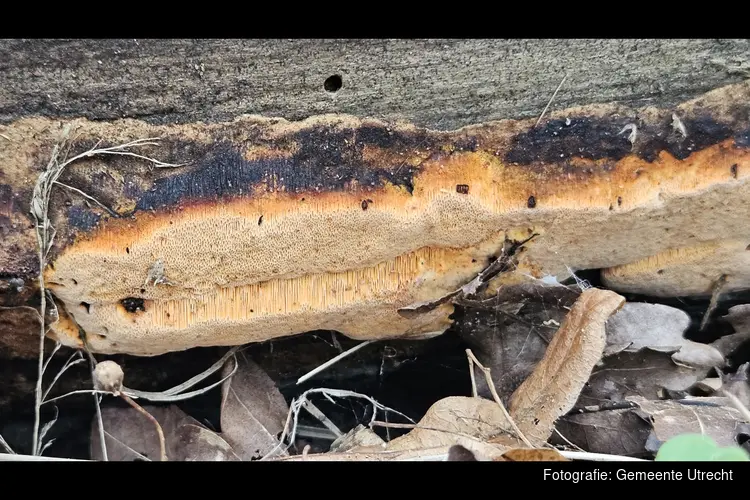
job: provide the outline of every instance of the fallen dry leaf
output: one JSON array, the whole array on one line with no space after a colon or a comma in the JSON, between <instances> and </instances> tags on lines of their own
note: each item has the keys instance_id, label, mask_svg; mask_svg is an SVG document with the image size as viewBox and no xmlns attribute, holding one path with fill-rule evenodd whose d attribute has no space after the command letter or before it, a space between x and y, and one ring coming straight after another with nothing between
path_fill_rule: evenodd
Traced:
<instances>
[{"instance_id":1,"label":"fallen dry leaf","mask_svg":"<svg viewBox=\"0 0 750 500\"><path fill-rule=\"evenodd\" d=\"M719 446L731 446L737 444L737 435L750 433L750 425L742 416L741 412L732 406L728 398L715 397L695 398L684 400L674 400L652 401L638 397L634 397L629 399L637 404L644 419L650 422L653 428L646 443L646 450L655 453L662 444L671 438L680 434L691 433L705 434L715 440Z\"/></svg>"},{"instance_id":2,"label":"fallen dry leaf","mask_svg":"<svg viewBox=\"0 0 750 500\"><path fill-rule=\"evenodd\" d=\"M334 441L330 447L330 452L352 452L375 451L380 451L386 449L386 443L371 429L359 424L348 432Z\"/></svg>"},{"instance_id":3,"label":"fallen dry leaf","mask_svg":"<svg viewBox=\"0 0 750 500\"><path fill-rule=\"evenodd\" d=\"M142 405L158 422L164 431L168 461L198 461L202 460L223 461L235 461L240 459L219 435L205 428L175 405L164 406ZM108 460L113 461L159 460L160 452L157 432L152 422L131 407L108 406L101 409ZM94 419L91 432L91 454L93 460L103 460L97 423Z\"/></svg>"},{"instance_id":4,"label":"fallen dry leaf","mask_svg":"<svg viewBox=\"0 0 750 500\"><path fill-rule=\"evenodd\" d=\"M174 461L239 461L240 457L237 455L229 444L217 434L202 426L193 424L185 424L177 428L174 433L175 440L171 446Z\"/></svg>"},{"instance_id":5,"label":"fallen dry leaf","mask_svg":"<svg viewBox=\"0 0 750 500\"><path fill-rule=\"evenodd\" d=\"M697 382L704 379L710 371L710 367L700 368L689 367L675 364L670 354L646 349L639 352L622 352L605 358L600 366L596 367L591 376L579 399L578 406L598 405L607 400L622 401L628 397L635 395L650 399L659 399L661 390L680 392L686 391Z\"/></svg>"},{"instance_id":6,"label":"fallen dry leaf","mask_svg":"<svg viewBox=\"0 0 750 500\"><path fill-rule=\"evenodd\" d=\"M531 373L544 354L550 341L572 305L581 292L561 285L550 284L537 280L500 288L496 296L482 301L461 301L465 312L456 319L455 329L483 365L491 370L492 379L498 394L504 403L508 404L512 394ZM474 367L479 395L491 399L491 394L481 371Z\"/></svg>"},{"instance_id":7,"label":"fallen dry leaf","mask_svg":"<svg viewBox=\"0 0 750 500\"><path fill-rule=\"evenodd\" d=\"M510 461L514 462L525 461L531 461L535 462L540 461L570 461L570 460L562 456L557 450L548 448L528 449L530 448L518 448L506 451L501 457L495 459L495 461Z\"/></svg>"},{"instance_id":8,"label":"fallen dry leaf","mask_svg":"<svg viewBox=\"0 0 750 500\"><path fill-rule=\"evenodd\" d=\"M607 339L607 346L604 353L605 357L622 352L636 352L646 349L672 354L672 359L676 362L690 366L709 367L724 365L724 357L717 349L709 345L690 341L683 336L691 324L691 317L682 310L660 304L638 303L627 303L607 321L606 329Z\"/></svg>"},{"instance_id":9,"label":"fallen dry leaf","mask_svg":"<svg viewBox=\"0 0 750 500\"><path fill-rule=\"evenodd\" d=\"M459 444L479 456L491 459L499 455L507 448L498 444L487 443L491 438L502 435L516 447L522 446L520 440L515 437L511 426L501 409L495 402L482 398L451 396L440 400L433 404L419 422L416 427L406 434L392 440L387 444L387 452L431 448L444 448L446 453L451 446Z\"/></svg>"},{"instance_id":10,"label":"fallen dry leaf","mask_svg":"<svg viewBox=\"0 0 750 500\"><path fill-rule=\"evenodd\" d=\"M652 427L630 409L613 409L567 415L557 420L556 429L566 439L563 439L555 432L549 442L556 445L568 445L568 441L588 452L634 457L644 456L646 442Z\"/></svg>"},{"instance_id":11,"label":"fallen dry leaf","mask_svg":"<svg viewBox=\"0 0 750 500\"><path fill-rule=\"evenodd\" d=\"M743 343L750 341L750 328L749 330L743 331L723 336L719 338L710 344L713 347L722 354L725 358L729 359L740 347Z\"/></svg>"},{"instance_id":12,"label":"fallen dry leaf","mask_svg":"<svg viewBox=\"0 0 750 500\"><path fill-rule=\"evenodd\" d=\"M723 336L713 342L711 345L723 354L731 364L733 355L744 344L750 341L750 304L744 304L729 308L728 314L721 318L731 325L735 333ZM740 360L739 363L745 360Z\"/></svg>"},{"instance_id":13,"label":"fallen dry leaf","mask_svg":"<svg viewBox=\"0 0 750 500\"><path fill-rule=\"evenodd\" d=\"M728 309L728 314L722 318L730 323L736 332L750 332L750 304L743 304L734 306Z\"/></svg>"},{"instance_id":14,"label":"fallen dry leaf","mask_svg":"<svg viewBox=\"0 0 750 500\"><path fill-rule=\"evenodd\" d=\"M544 445L552 433L554 422L573 407L597 362L601 359L606 343L605 326L607 319L621 307L626 299L612 291L591 288L582 292L551 341L544 356L531 374L512 396L510 413L519 428L535 446Z\"/></svg>"},{"instance_id":15,"label":"fallen dry leaf","mask_svg":"<svg viewBox=\"0 0 750 500\"><path fill-rule=\"evenodd\" d=\"M238 369L232 377L222 384L221 423L222 436L244 461L255 460L261 458L273 450L280 454L287 454L283 447L278 447L280 435L284 428L289 409L285 399L269 376L241 350L237 355ZM228 362L224 369L223 377L228 375L234 367Z\"/></svg>"},{"instance_id":16,"label":"fallen dry leaf","mask_svg":"<svg viewBox=\"0 0 750 500\"><path fill-rule=\"evenodd\" d=\"M742 364L735 373L724 376L723 384L723 389L737 397L740 403L746 407L744 408L750 408L750 362Z\"/></svg>"}]
</instances>

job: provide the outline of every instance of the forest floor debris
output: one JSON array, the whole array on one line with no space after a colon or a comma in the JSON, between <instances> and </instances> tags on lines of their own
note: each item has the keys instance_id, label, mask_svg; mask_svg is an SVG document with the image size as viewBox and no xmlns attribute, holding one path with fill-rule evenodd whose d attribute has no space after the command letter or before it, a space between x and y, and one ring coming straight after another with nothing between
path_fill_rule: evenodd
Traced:
<instances>
[{"instance_id":1,"label":"forest floor debris","mask_svg":"<svg viewBox=\"0 0 750 500\"><path fill-rule=\"evenodd\" d=\"M339 354L288 377L284 388L258 363L250 348L231 348L199 375L163 391L140 391L126 386L107 360L97 363L96 389L75 392L102 395L102 418L108 461L167 460L258 461L488 461L653 460L664 442L688 434L702 434L721 447L750 448L750 414L746 413L750 395L747 354L749 305L735 305L717 320L731 326L730 333L704 343L689 338L701 321L672 306L627 300L619 294L595 287L534 280L500 289L494 296L461 297L455 331L444 334L461 337L469 363L461 371L466 392L442 395L421 415L408 415L366 393L340 387L320 387L310 378L369 355L358 344L346 348L325 342ZM195 397L208 397L220 386L217 425L196 419L178 405ZM90 459L104 460L100 434L94 418L89 431ZM381 366L370 376L382 376L385 361L394 362L395 369L409 366L409 358L396 363L398 349L384 345ZM65 371L71 371L86 359L73 351L44 395L45 399ZM113 396L119 392L144 401L145 416ZM340 416L348 411L356 416L354 425ZM15 448L2 440L8 458ZM73 392L43 402L67 400ZM41 428L41 442L50 429ZM158 437L158 428L163 430L163 444Z\"/></svg>"}]
</instances>

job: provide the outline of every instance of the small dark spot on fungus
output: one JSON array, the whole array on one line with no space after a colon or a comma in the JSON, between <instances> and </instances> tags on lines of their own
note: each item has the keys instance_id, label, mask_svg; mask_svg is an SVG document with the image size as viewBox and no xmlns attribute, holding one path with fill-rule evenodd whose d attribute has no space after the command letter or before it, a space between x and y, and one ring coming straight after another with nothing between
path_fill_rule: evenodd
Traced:
<instances>
[{"instance_id":1,"label":"small dark spot on fungus","mask_svg":"<svg viewBox=\"0 0 750 500\"><path fill-rule=\"evenodd\" d=\"M258 220L258 226L260 226L262 224L263 220L263 215L261 215Z\"/></svg>"},{"instance_id":2,"label":"small dark spot on fungus","mask_svg":"<svg viewBox=\"0 0 750 500\"><path fill-rule=\"evenodd\" d=\"M618 196L617 199L617 205L620 206L622 205L622 197Z\"/></svg>"},{"instance_id":3,"label":"small dark spot on fungus","mask_svg":"<svg viewBox=\"0 0 750 500\"><path fill-rule=\"evenodd\" d=\"M140 310L145 312L144 300L140 298L129 297L129 298L122 299L121 303L127 312L134 313Z\"/></svg>"},{"instance_id":4,"label":"small dark spot on fungus","mask_svg":"<svg viewBox=\"0 0 750 500\"><path fill-rule=\"evenodd\" d=\"M171 314L167 312L166 315L166 316L168 319L171 318Z\"/></svg>"},{"instance_id":5,"label":"small dark spot on fungus","mask_svg":"<svg viewBox=\"0 0 750 500\"><path fill-rule=\"evenodd\" d=\"M536 200L534 196L533 195L529 197L527 203L528 208L535 208L536 206Z\"/></svg>"},{"instance_id":6,"label":"small dark spot on fungus","mask_svg":"<svg viewBox=\"0 0 750 500\"><path fill-rule=\"evenodd\" d=\"M254 313L254 310L252 309L250 309L250 313Z\"/></svg>"},{"instance_id":7,"label":"small dark spot on fungus","mask_svg":"<svg viewBox=\"0 0 750 500\"><path fill-rule=\"evenodd\" d=\"M610 203L609 208L610 211L613 210L613 205L611 204Z\"/></svg>"},{"instance_id":8,"label":"small dark spot on fungus","mask_svg":"<svg viewBox=\"0 0 750 500\"><path fill-rule=\"evenodd\" d=\"M657 272L657 274L661 274L660 275L664 273L664 270L663 269L659 269Z\"/></svg>"},{"instance_id":9,"label":"small dark spot on fungus","mask_svg":"<svg viewBox=\"0 0 750 500\"><path fill-rule=\"evenodd\" d=\"M535 418L533 421L534 425L538 425L540 421L538 418Z\"/></svg>"},{"instance_id":10,"label":"small dark spot on fungus","mask_svg":"<svg viewBox=\"0 0 750 500\"><path fill-rule=\"evenodd\" d=\"M362 210L367 210L369 206L370 203L373 203L373 200L369 199L368 199L361 201L361 206Z\"/></svg>"},{"instance_id":11,"label":"small dark spot on fungus","mask_svg":"<svg viewBox=\"0 0 750 500\"><path fill-rule=\"evenodd\" d=\"M469 192L469 185L463 184L458 184L456 187L456 192L462 194L468 194Z\"/></svg>"},{"instance_id":12,"label":"small dark spot on fungus","mask_svg":"<svg viewBox=\"0 0 750 500\"><path fill-rule=\"evenodd\" d=\"M90 313L90 304L86 302L81 302L80 305L82 307L86 310L87 313Z\"/></svg>"},{"instance_id":13,"label":"small dark spot on fungus","mask_svg":"<svg viewBox=\"0 0 750 500\"><path fill-rule=\"evenodd\" d=\"M129 254L130 252L130 251L129 247L126 247L126 253Z\"/></svg>"},{"instance_id":14,"label":"small dark spot on fungus","mask_svg":"<svg viewBox=\"0 0 750 500\"><path fill-rule=\"evenodd\" d=\"M475 263L477 262L476 259L471 259L473 260L470 262Z\"/></svg>"},{"instance_id":15,"label":"small dark spot on fungus","mask_svg":"<svg viewBox=\"0 0 750 500\"><path fill-rule=\"evenodd\" d=\"M141 288L140 291L141 294L144 294L146 292L145 288Z\"/></svg>"},{"instance_id":16,"label":"small dark spot on fungus","mask_svg":"<svg viewBox=\"0 0 750 500\"><path fill-rule=\"evenodd\" d=\"M736 179L738 175L738 164L733 164L730 168L730 172L732 177Z\"/></svg>"},{"instance_id":17,"label":"small dark spot on fungus","mask_svg":"<svg viewBox=\"0 0 750 500\"><path fill-rule=\"evenodd\" d=\"M77 285L78 284L77 280L73 279L71 279L73 283L73 284Z\"/></svg>"},{"instance_id":18,"label":"small dark spot on fungus","mask_svg":"<svg viewBox=\"0 0 750 500\"><path fill-rule=\"evenodd\" d=\"M328 92L332 93L338 91L343 85L342 79L341 75L334 74L328 77L324 82L324 89Z\"/></svg>"}]
</instances>

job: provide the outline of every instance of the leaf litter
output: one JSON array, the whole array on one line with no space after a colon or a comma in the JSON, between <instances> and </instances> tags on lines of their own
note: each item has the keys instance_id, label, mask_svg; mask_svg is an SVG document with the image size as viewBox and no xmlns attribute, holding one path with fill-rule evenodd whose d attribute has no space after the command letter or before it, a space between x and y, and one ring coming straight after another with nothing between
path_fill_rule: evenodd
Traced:
<instances>
[{"instance_id":1,"label":"leaf litter","mask_svg":"<svg viewBox=\"0 0 750 500\"><path fill-rule=\"evenodd\" d=\"M417 421L365 394L347 390L317 387L287 401L274 380L242 350L236 356L237 364L224 363L221 388L220 431L211 430L172 404L143 406L163 427L170 460L398 461L551 461L653 458L663 442L686 433L702 433L722 446L732 446L750 434L750 419L736 406L750 404L749 363L733 368L727 361L750 337L750 306L735 306L720 320L731 324L734 332L709 342L697 342L686 337L695 320L680 309L660 304L630 302L615 292L583 285L568 286L549 280L534 280L500 288L495 295L457 298L459 310L455 329L468 346L467 393L446 396L436 401ZM102 409L110 460L152 460L158 457L158 443L153 426L130 407L110 406ZM336 403L346 399L359 399L372 406L371 418L352 427L339 429L313 402L313 397ZM305 428L299 421L302 410L332 436L327 451L311 453L309 445L300 450L295 444ZM396 428L408 431L393 439L383 438L382 428ZM92 459L98 456L97 434L93 425L91 436Z\"/></svg>"}]
</instances>

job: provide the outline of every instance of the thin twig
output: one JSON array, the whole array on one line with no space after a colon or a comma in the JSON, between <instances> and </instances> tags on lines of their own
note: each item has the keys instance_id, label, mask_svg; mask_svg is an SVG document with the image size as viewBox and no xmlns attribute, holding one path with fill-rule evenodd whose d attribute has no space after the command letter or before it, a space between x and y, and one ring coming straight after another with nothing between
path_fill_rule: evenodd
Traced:
<instances>
[{"instance_id":1,"label":"thin twig","mask_svg":"<svg viewBox=\"0 0 750 500\"><path fill-rule=\"evenodd\" d=\"M132 399L125 394L121 393L120 397L123 399L135 409L151 421L155 427L159 438L160 450L160 461L167 461L165 440L162 428L158 421L147 411L140 406Z\"/></svg>"},{"instance_id":2,"label":"thin twig","mask_svg":"<svg viewBox=\"0 0 750 500\"><path fill-rule=\"evenodd\" d=\"M72 391L57 397L43 401L41 405L45 405L50 403L73 395L82 394L107 394L114 395L108 391L86 389L84 390L80 390Z\"/></svg>"},{"instance_id":3,"label":"thin twig","mask_svg":"<svg viewBox=\"0 0 750 500\"><path fill-rule=\"evenodd\" d=\"M72 359L76 356L80 356L80 351L75 351L68 359L64 365L60 370L54 378L43 395L42 400L43 401L46 399L50 392L53 388L55 384L58 380L69 368L78 364L85 361L82 357L72 362L71 363Z\"/></svg>"},{"instance_id":4,"label":"thin twig","mask_svg":"<svg viewBox=\"0 0 750 500\"><path fill-rule=\"evenodd\" d=\"M474 363L470 356L466 356L469 364L469 372L471 381L472 393L472 397L478 397L478 392L475 375L474 370Z\"/></svg>"},{"instance_id":5,"label":"thin twig","mask_svg":"<svg viewBox=\"0 0 750 500\"><path fill-rule=\"evenodd\" d=\"M88 194L77 188L68 185L58 181L55 181L55 184L77 193L79 194L88 200L92 201L108 212L111 215L115 217L120 217L117 213L102 203L92 196Z\"/></svg>"},{"instance_id":6,"label":"thin twig","mask_svg":"<svg viewBox=\"0 0 750 500\"><path fill-rule=\"evenodd\" d=\"M579 451L584 451L583 449L573 443L569 440L561 433L559 431L557 428L553 428L554 432L564 441L570 446L574 448Z\"/></svg>"},{"instance_id":7,"label":"thin twig","mask_svg":"<svg viewBox=\"0 0 750 500\"><path fill-rule=\"evenodd\" d=\"M0 462L63 462L69 462L90 461L88 460L74 459L53 457L49 457L34 455L6 454L0 453Z\"/></svg>"},{"instance_id":8,"label":"thin twig","mask_svg":"<svg viewBox=\"0 0 750 500\"><path fill-rule=\"evenodd\" d=\"M302 376L297 380L296 385L298 385L306 381L315 375L326 369L339 361L373 342L374 341L369 340L361 343L352 348L345 351L326 362L320 365L316 368L306 374Z\"/></svg>"},{"instance_id":9,"label":"thin twig","mask_svg":"<svg viewBox=\"0 0 750 500\"><path fill-rule=\"evenodd\" d=\"M386 428L409 429L414 429L418 427L417 424L411 424L397 423L381 421L376 420L371 422L371 426L376 426Z\"/></svg>"},{"instance_id":10,"label":"thin twig","mask_svg":"<svg viewBox=\"0 0 750 500\"><path fill-rule=\"evenodd\" d=\"M0 446L1 446L5 449L7 453L11 454L15 454L15 453L10 446L5 440L1 434L0 435Z\"/></svg>"},{"instance_id":11,"label":"thin twig","mask_svg":"<svg viewBox=\"0 0 750 500\"><path fill-rule=\"evenodd\" d=\"M310 413L314 417L318 420L337 437L343 436L343 432L318 408L313 403L306 399L302 407Z\"/></svg>"},{"instance_id":12,"label":"thin twig","mask_svg":"<svg viewBox=\"0 0 750 500\"><path fill-rule=\"evenodd\" d=\"M289 406L289 410L286 423L278 444L261 458L261 460L266 460L275 455L284 445L284 441L288 438L287 448L291 446L295 440L298 422L299 412L311 394L321 394L326 397L329 401L333 402L333 397L340 398L353 397L368 400L373 406L373 413L370 424L376 420L377 414L377 410L390 411L399 415L413 423L415 423L412 419L400 412L381 404L372 397L352 391L336 389L320 388L314 388L306 391L298 397L293 400Z\"/></svg>"},{"instance_id":13,"label":"thin twig","mask_svg":"<svg viewBox=\"0 0 750 500\"><path fill-rule=\"evenodd\" d=\"M727 277L726 275L721 275L714 284L711 298L707 309L702 319L700 327L700 331L704 331L709 322L710 318L717 307L720 296L725 283L726 283Z\"/></svg>"},{"instance_id":14,"label":"thin twig","mask_svg":"<svg viewBox=\"0 0 750 500\"><path fill-rule=\"evenodd\" d=\"M44 375L49 364L52 360L54 356L62 346L61 342L56 342L55 346L49 356L47 360L44 364L42 371L43 376Z\"/></svg>"},{"instance_id":15,"label":"thin twig","mask_svg":"<svg viewBox=\"0 0 750 500\"><path fill-rule=\"evenodd\" d=\"M557 94L567 78L567 72L563 77L550 99L542 112L534 126L534 129L540 123Z\"/></svg>"},{"instance_id":16,"label":"thin twig","mask_svg":"<svg viewBox=\"0 0 750 500\"><path fill-rule=\"evenodd\" d=\"M95 393L93 395L95 405L100 444L103 461L108 461L108 456L105 437L105 432L100 405L100 395ZM97 386L95 372L97 362L90 349L85 332L80 328L79 335L84 345L84 349L90 361L90 371L92 383L95 389Z\"/></svg>"},{"instance_id":17,"label":"thin twig","mask_svg":"<svg viewBox=\"0 0 750 500\"><path fill-rule=\"evenodd\" d=\"M490 369L483 366L474 355L471 349L466 349L467 356L483 371L487 384L495 401L501 409L504 416L513 429L519 439L520 438L529 448L534 448L534 447L517 426L505 407L497 392L493 381L491 377Z\"/></svg>"}]
</instances>

